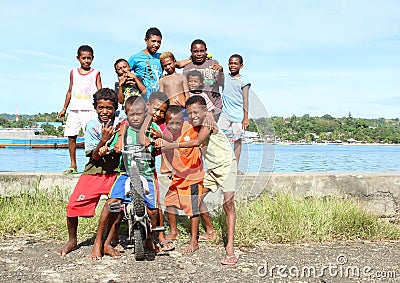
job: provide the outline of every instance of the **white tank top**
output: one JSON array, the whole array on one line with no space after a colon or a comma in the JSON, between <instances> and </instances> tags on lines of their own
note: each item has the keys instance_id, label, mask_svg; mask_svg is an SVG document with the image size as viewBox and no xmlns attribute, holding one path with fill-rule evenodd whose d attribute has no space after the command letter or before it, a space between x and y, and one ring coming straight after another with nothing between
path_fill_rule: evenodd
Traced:
<instances>
[{"instance_id":1,"label":"white tank top","mask_svg":"<svg viewBox=\"0 0 400 283\"><path fill-rule=\"evenodd\" d=\"M100 72L98 70L92 69L87 74L82 74L79 72L79 68L71 69L72 75L72 80L73 82L71 94L71 98L69 106L70 110L93 110L93 94L97 91L96 80Z\"/></svg>"}]
</instances>

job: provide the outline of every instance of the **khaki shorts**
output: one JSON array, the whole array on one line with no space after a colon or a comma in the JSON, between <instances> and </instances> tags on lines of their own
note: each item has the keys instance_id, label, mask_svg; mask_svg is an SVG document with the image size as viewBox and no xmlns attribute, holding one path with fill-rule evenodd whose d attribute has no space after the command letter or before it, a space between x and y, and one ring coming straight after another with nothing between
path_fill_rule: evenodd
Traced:
<instances>
[{"instance_id":1,"label":"khaki shorts","mask_svg":"<svg viewBox=\"0 0 400 283\"><path fill-rule=\"evenodd\" d=\"M79 135L80 129L82 129L84 133L86 125L89 121L97 118L97 113L93 110L70 110L67 117L66 124L64 132L64 136L66 137L75 136Z\"/></svg>"},{"instance_id":2,"label":"khaki shorts","mask_svg":"<svg viewBox=\"0 0 400 283\"><path fill-rule=\"evenodd\" d=\"M220 187L223 192L235 192L236 188L237 170L237 163L234 158L231 163L232 164L223 165L216 168L207 170L205 174L203 183L204 187L212 191L212 192L216 192Z\"/></svg>"},{"instance_id":3,"label":"khaki shorts","mask_svg":"<svg viewBox=\"0 0 400 283\"><path fill-rule=\"evenodd\" d=\"M235 141L244 138L245 131L242 128L242 123L238 122L231 121L224 113L222 113L218 121L218 128L222 130L224 134L228 137L228 139Z\"/></svg>"}]
</instances>

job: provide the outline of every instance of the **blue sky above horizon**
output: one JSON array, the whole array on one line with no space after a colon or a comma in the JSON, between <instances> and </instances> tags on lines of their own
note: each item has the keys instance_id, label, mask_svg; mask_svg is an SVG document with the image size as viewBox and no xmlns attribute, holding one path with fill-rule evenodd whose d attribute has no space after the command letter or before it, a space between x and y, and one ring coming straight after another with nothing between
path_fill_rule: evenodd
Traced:
<instances>
[{"instance_id":1,"label":"blue sky above horizon","mask_svg":"<svg viewBox=\"0 0 400 283\"><path fill-rule=\"evenodd\" d=\"M235 52L244 56L244 67L241 73L250 79L254 93L264 106L252 99L250 106L253 116L320 116L327 114L337 117L347 116L350 111L353 117L372 118L398 118L400 102L400 1L305 0L293 1L230 1L228 6L224 1L204 1L191 3L187 1L154 1L149 5L143 2L110 1L31 1L24 0L16 2L1 2L0 7L1 38L0 57L0 78L1 96L0 113L15 113L17 105L20 114L30 114L61 111L68 86L70 69L78 66L76 51L81 44L89 44L94 48L95 58L92 66L101 71L103 86L112 88L116 79L113 64L117 58L127 58L144 48L144 34L148 27L157 26L164 35L160 51L172 51L178 60L188 58L191 41L199 37L206 41L208 49L226 70L228 57Z\"/></svg>"}]
</instances>

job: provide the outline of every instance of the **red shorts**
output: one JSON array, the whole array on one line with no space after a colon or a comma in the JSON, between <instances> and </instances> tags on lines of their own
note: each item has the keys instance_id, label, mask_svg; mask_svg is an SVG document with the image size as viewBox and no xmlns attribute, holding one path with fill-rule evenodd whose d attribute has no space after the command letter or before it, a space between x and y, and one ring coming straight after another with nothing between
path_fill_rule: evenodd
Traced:
<instances>
[{"instance_id":1,"label":"red shorts","mask_svg":"<svg viewBox=\"0 0 400 283\"><path fill-rule=\"evenodd\" d=\"M165 197L164 202L164 206L174 206L178 209L183 210L187 216L191 217L193 216L197 216L200 214L199 210L200 204L202 200L203 194L203 183L197 183L190 186L182 188L170 187Z\"/></svg>"},{"instance_id":2,"label":"red shorts","mask_svg":"<svg viewBox=\"0 0 400 283\"><path fill-rule=\"evenodd\" d=\"M97 175L82 174L78 181L74 190L70 198L66 208L67 212L67 217L93 217L95 213L95 210L101 196L102 195L106 195L109 193L112 186L116 178L117 173L113 174L95 174Z\"/></svg>"}]
</instances>

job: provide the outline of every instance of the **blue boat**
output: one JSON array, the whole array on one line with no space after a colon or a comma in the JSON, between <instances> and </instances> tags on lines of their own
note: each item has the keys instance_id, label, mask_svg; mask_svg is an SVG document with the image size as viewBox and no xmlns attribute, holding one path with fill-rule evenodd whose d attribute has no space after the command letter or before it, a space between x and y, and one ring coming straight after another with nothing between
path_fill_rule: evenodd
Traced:
<instances>
[{"instance_id":1,"label":"blue boat","mask_svg":"<svg viewBox=\"0 0 400 283\"><path fill-rule=\"evenodd\" d=\"M36 129L14 128L9 128L5 129L0 129L0 148L68 148L68 137L60 137L44 135L38 135L34 132L41 132ZM77 148L84 148L84 137L77 137Z\"/></svg>"}]
</instances>

